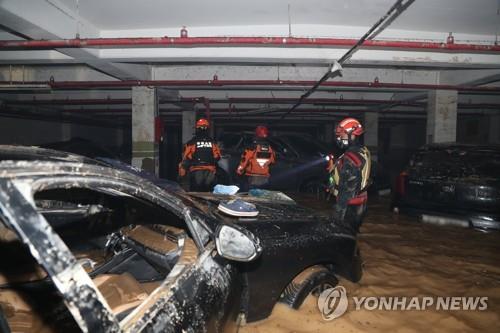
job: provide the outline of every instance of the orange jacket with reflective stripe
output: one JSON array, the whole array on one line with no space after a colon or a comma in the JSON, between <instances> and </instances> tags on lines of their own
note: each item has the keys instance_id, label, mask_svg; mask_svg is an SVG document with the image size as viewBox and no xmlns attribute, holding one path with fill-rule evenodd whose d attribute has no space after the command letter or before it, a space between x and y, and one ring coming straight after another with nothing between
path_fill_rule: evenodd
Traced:
<instances>
[{"instance_id":1,"label":"orange jacket with reflective stripe","mask_svg":"<svg viewBox=\"0 0 500 333\"><path fill-rule=\"evenodd\" d=\"M240 174L244 174L248 176L263 176L268 177L270 176L269 167L276 162L276 156L274 151L271 147L267 142L254 142L253 147L246 148L242 156L241 161L238 167L237 172Z\"/></svg>"},{"instance_id":2,"label":"orange jacket with reflective stripe","mask_svg":"<svg viewBox=\"0 0 500 333\"><path fill-rule=\"evenodd\" d=\"M209 170L215 172L217 161L222 157L218 145L209 138L199 138L195 137L186 144L184 148L182 160L179 166L181 168L188 169L189 171L204 170Z\"/></svg>"}]
</instances>

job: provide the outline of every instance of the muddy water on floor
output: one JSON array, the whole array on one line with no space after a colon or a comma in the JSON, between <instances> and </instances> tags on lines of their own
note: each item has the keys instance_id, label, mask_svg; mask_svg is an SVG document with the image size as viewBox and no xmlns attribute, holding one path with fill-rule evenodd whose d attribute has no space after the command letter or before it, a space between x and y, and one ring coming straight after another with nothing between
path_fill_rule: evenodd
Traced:
<instances>
[{"instance_id":1,"label":"muddy water on floor","mask_svg":"<svg viewBox=\"0 0 500 333\"><path fill-rule=\"evenodd\" d=\"M261 322L250 324L240 330L240 332L438 332L500 332L500 232L486 234L473 230L448 227L440 227L420 224L416 219L391 214L388 209L388 201L381 200L371 204L369 212L359 236L359 242L364 261L364 275L360 283L355 284L343 279L339 283L346 288L349 300L349 310L341 317L329 322L323 320L316 304L317 299L310 296L299 311L292 310L283 305L278 304L269 318ZM423 311L414 311L356 310L352 296L361 297L377 296L422 297L477 296L488 297L488 308L484 311L439 311L434 308ZM318 209L325 209L325 205L311 201L301 202Z\"/></svg>"}]
</instances>

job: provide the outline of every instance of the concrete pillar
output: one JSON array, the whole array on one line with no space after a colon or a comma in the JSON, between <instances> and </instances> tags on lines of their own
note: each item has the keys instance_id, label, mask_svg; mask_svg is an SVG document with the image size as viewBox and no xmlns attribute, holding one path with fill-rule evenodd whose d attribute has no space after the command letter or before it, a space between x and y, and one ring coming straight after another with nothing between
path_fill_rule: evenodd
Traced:
<instances>
[{"instance_id":1,"label":"concrete pillar","mask_svg":"<svg viewBox=\"0 0 500 333\"><path fill-rule=\"evenodd\" d=\"M373 160L378 161L378 138L379 120L379 116L377 112L365 112L362 120L362 124L365 128L364 141L364 145L370 150Z\"/></svg>"},{"instance_id":2,"label":"concrete pillar","mask_svg":"<svg viewBox=\"0 0 500 333\"><path fill-rule=\"evenodd\" d=\"M500 144L500 113L499 113L490 116L489 127L489 133L488 142L491 143L496 144Z\"/></svg>"},{"instance_id":3,"label":"concrete pillar","mask_svg":"<svg viewBox=\"0 0 500 333\"><path fill-rule=\"evenodd\" d=\"M427 143L456 142L457 124L457 105L458 95L457 91L441 90L436 90L428 92L427 115Z\"/></svg>"},{"instance_id":4,"label":"concrete pillar","mask_svg":"<svg viewBox=\"0 0 500 333\"><path fill-rule=\"evenodd\" d=\"M188 111L183 111L182 114L182 143L184 144L188 141L194 136L195 132L196 115L196 111L190 111L192 110Z\"/></svg>"},{"instance_id":5,"label":"concrete pillar","mask_svg":"<svg viewBox=\"0 0 500 333\"><path fill-rule=\"evenodd\" d=\"M159 150L158 143L155 142L155 117L158 116L158 102L155 88L141 87L132 87L132 165L158 175L159 169Z\"/></svg>"}]
</instances>

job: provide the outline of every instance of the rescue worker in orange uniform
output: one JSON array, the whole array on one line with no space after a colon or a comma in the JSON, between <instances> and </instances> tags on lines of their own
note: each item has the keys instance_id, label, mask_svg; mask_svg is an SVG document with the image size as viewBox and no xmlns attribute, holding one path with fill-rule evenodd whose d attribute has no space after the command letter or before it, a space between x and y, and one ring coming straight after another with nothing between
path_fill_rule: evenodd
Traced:
<instances>
[{"instance_id":1,"label":"rescue worker in orange uniform","mask_svg":"<svg viewBox=\"0 0 500 333\"><path fill-rule=\"evenodd\" d=\"M247 182L249 189L265 187L268 184L270 175L270 166L276 162L276 154L267 140L268 134L268 129L264 126L257 126L254 140L250 146L245 148L245 150L242 155L241 160L236 172L240 176L245 175L247 178Z\"/></svg>"},{"instance_id":2,"label":"rescue worker in orange uniform","mask_svg":"<svg viewBox=\"0 0 500 333\"><path fill-rule=\"evenodd\" d=\"M364 133L364 129L359 121L353 118L346 118L339 123L336 128L336 141L340 148L345 149L345 152L331 165L330 172L330 190L336 198L333 217L335 221L348 224L358 232L366 213L368 196L366 188L370 185L371 157L369 150L360 143L360 136Z\"/></svg>"},{"instance_id":3,"label":"rescue worker in orange uniform","mask_svg":"<svg viewBox=\"0 0 500 333\"><path fill-rule=\"evenodd\" d=\"M209 135L208 130L210 125L207 119L201 118L196 123L196 132L194 137L185 144L181 161L179 165L179 177L185 177L188 170L190 178L190 191L195 191L202 192L211 191L216 178L216 165L221 156L220 150L217 144Z\"/></svg>"}]
</instances>

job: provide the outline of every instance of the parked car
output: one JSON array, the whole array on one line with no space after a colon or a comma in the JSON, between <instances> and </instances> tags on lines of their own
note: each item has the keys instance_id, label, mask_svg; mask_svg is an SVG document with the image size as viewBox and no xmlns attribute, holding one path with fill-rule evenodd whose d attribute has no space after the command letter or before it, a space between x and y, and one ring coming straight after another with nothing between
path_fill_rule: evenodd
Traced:
<instances>
[{"instance_id":1,"label":"parked car","mask_svg":"<svg viewBox=\"0 0 500 333\"><path fill-rule=\"evenodd\" d=\"M41 148L49 149L52 151L60 151L70 153L70 154L83 156L96 161L101 164L115 168L133 173L151 181L158 186L174 190L182 190L182 187L178 183L162 178L157 177L156 175L147 171L134 167L129 164L124 162L116 155L99 145L90 140L76 137L66 141L59 141L40 145ZM49 152L45 155L59 155L59 153L54 154Z\"/></svg>"},{"instance_id":2,"label":"parked car","mask_svg":"<svg viewBox=\"0 0 500 333\"><path fill-rule=\"evenodd\" d=\"M143 332L224 332L235 331L239 323L263 319L270 314L276 302L282 301L297 309L307 295L326 286L335 286L338 275L357 282L361 277L361 261L357 247L355 232L348 227L331 222L327 217L300 206L289 200L274 200L245 196L245 200L255 204L260 213L255 219L229 217L217 210L218 204L229 197L210 194L191 195L185 192L165 190L134 174L100 165L71 161L37 160L21 161L0 162L0 249L2 256L0 267L0 326L7 332L73 332Z\"/></svg>"},{"instance_id":3,"label":"parked car","mask_svg":"<svg viewBox=\"0 0 500 333\"><path fill-rule=\"evenodd\" d=\"M292 191L313 192L324 191L325 187L325 183L328 178L326 167L327 163L326 158L331 152L326 145L306 135L288 134L283 135L273 136L267 138L277 155L277 161L271 168L271 175L268 187L274 190L285 190ZM221 136L218 141L221 148L222 157L219 163L219 182L226 183L241 183L242 179L236 176L236 169L241 159L241 156L246 146L250 145L254 138L254 134L250 132L242 133L226 133Z\"/></svg>"},{"instance_id":4,"label":"parked car","mask_svg":"<svg viewBox=\"0 0 500 333\"><path fill-rule=\"evenodd\" d=\"M417 151L411 159L408 166L398 177L392 206L400 211L419 215L427 222L443 224L455 224L485 229L500 229L500 146L479 146L460 144L431 144L423 147Z\"/></svg>"},{"instance_id":5,"label":"parked car","mask_svg":"<svg viewBox=\"0 0 500 333\"><path fill-rule=\"evenodd\" d=\"M68 140L52 142L40 145L41 148L43 148L67 152L95 159L98 158L105 158L119 160L119 158L116 154L102 146L90 140L84 138L78 137L74 137Z\"/></svg>"}]
</instances>

